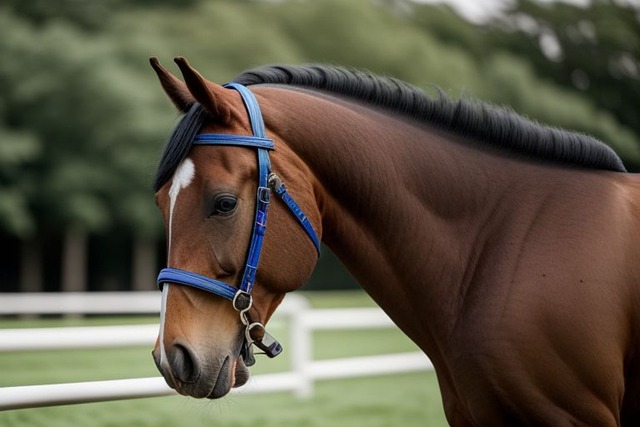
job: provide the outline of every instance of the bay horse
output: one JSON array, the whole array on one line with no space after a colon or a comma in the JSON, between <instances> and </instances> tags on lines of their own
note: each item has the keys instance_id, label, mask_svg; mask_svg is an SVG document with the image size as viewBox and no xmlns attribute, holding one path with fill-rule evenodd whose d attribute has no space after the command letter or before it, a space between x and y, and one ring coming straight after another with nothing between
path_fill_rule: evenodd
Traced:
<instances>
[{"instance_id":1,"label":"bay horse","mask_svg":"<svg viewBox=\"0 0 640 427\"><path fill-rule=\"evenodd\" d=\"M162 293L161 326L153 356L168 384L180 393L199 398L218 398L248 381L253 344L275 357L282 349L264 328L286 293L296 289L308 278L317 262L320 238L339 258L370 296L431 359L436 372L447 420L453 426L576 425L640 425L640 365L638 336L640 297L640 178L628 172L613 150L591 137L537 124L510 111L478 101L429 94L400 81L360 71L322 65L265 67L242 73L225 88L206 79L183 58L176 58L184 83L151 58L151 63L168 97L184 115L165 147L155 179L156 200L164 218L168 244L168 266L158 278Z\"/></svg>"}]
</instances>

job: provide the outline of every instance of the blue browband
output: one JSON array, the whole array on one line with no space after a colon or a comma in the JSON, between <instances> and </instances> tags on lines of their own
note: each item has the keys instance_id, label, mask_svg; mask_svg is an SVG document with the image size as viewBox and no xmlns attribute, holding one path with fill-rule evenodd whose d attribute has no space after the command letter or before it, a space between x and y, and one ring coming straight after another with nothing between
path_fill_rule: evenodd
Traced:
<instances>
[{"instance_id":1,"label":"blue browband","mask_svg":"<svg viewBox=\"0 0 640 427\"><path fill-rule=\"evenodd\" d=\"M243 354L247 366L253 363L250 345L255 344L270 357L274 357L282 351L280 344L264 331L264 326L258 322L251 323L247 313L252 305L251 292L254 284L266 228L268 209L272 190L278 195L314 244L319 256L320 250L319 240L310 222L300 207L289 194L278 176L271 172L269 150L275 150L274 142L266 136L264 124L258 102L252 92L241 84L229 83L224 86L233 89L240 93L248 113L253 133L253 136L220 134L198 134L192 143L196 145L227 145L253 148L257 149L258 169L258 185L256 199L255 219L245 266L242 278L238 287L203 275L175 268L162 269L157 279L160 290L165 282L190 286L210 292L232 301L235 309L240 312L240 319L246 327L245 335L246 339ZM251 332L259 329L261 333L255 334Z\"/></svg>"}]
</instances>

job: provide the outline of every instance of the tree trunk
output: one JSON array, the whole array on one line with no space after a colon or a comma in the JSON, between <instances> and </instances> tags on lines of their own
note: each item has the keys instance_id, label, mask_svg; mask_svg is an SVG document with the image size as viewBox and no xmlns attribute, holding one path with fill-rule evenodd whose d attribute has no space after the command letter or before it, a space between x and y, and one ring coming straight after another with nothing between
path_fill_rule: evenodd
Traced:
<instances>
[{"instance_id":1,"label":"tree trunk","mask_svg":"<svg viewBox=\"0 0 640 427\"><path fill-rule=\"evenodd\" d=\"M133 244L132 282L132 288L136 291L140 291L155 290L156 277L157 273L156 256L155 250L156 250L154 239L139 237L135 237Z\"/></svg>"},{"instance_id":2,"label":"tree trunk","mask_svg":"<svg viewBox=\"0 0 640 427\"><path fill-rule=\"evenodd\" d=\"M39 292L43 291L43 268L41 248L41 242L36 238L25 240L22 241L21 252L20 292Z\"/></svg>"},{"instance_id":3,"label":"tree trunk","mask_svg":"<svg viewBox=\"0 0 640 427\"><path fill-rule=\"evenodd\" d=\"M62 260L62 283L61 287L63 292L83 292L87 290L87 232L73 228L69 228L66 232L64 238Z\"/></svg>"}]
</instances>

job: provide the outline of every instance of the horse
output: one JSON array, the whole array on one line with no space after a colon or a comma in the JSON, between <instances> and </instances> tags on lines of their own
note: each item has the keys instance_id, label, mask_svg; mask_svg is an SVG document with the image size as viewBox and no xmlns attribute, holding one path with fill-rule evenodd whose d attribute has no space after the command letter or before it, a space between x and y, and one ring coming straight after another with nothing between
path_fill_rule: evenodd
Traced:
<instances>
[{"instance_id":1,"label":"horse","mask_svg":"<svg viewBox=\"0 0 640 427\"><path fill-rule=\"evenodd\" d=\"M466 98L454 100L441 93L430 94L401 81L362 71L326 65L266 66L241 73L226 87L207 80L182 57L175 58L184 82L151 58L151 64L171 102L184 114L165 147L156 175L155 196L165 224L168 247L167 268L161 271L162 304L160 330L152 356L168 384L181 394L215 400L247 382L255 344L272 358L283 349L264 328L285 294L298 288L310 276L318 260L319 239L334 252L370 296L433 362L448 422L453 426L576 425L640 425L640 368L638 332L640 309L640 178L630 173L612 149L590 136L542 125L501 107Z\"/></svg>"}]
</instances>

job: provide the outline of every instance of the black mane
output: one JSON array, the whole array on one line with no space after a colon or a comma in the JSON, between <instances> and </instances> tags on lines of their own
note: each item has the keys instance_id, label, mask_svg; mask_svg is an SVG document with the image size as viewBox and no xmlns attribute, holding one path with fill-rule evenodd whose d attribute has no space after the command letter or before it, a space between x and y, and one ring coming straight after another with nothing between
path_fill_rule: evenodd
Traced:
<instances>
[{"instance_id":1,"label":"black mane","mask_svg":"<svg viewBox=\"0 0 640 427\"><path fill-rule=\"evenodd\" d=\"M258 84L280 84L312 88L347 97L405 115L428 124L499 149L546 161L588 168L627 172L622 161L612 149L600 141L590 136L542 125L521 116L510 110L486 103L466 99L452 100L442 93L437 97L432 97L417 87L393 78L377 76L368 72L324 65L312 65L302 66L269 66L243 72L233 80L246 86Z\"/></svg>"},{"instance_id":2,"label":"black mane","mask_svg":"<svg viewBox=\"0 0 640 427\"><path fill-rule=\"evenodd\" d=\"M187 157L192 147L192 142L200 130L207 119L207 113L201 105L196 103L191 108L182 118L172 133L167 143L164 148L159 165L157 170L153 188L156 193L172 177L180 163Z\"/></svg>"},{"instance_id":3,"label":"black mane","mask_svg":"<svg viewBox=\"0 0 640 427\"><path fill-rule=\"evenodd\" d=\"M382 77L367 72L324 65L291 66L280 65L257 68L242 73L232 81L248 86L259 84L281 84L316 89L347 97L398 113L462 136L504 150L547 161L587 168L627 172L621 160L613 150L603 143L592 137L542 125L527 119L509 110L486 103L464 99L452 100L442 93L437 97L432 97L418 88L394 78ZM170 179L178 165L188 154L191 148L191 142L207 118L204 110L197 103L182 119L174 131L165 147L157 172L154 187L156 191Z\"/></svg>"}]
</instances>

